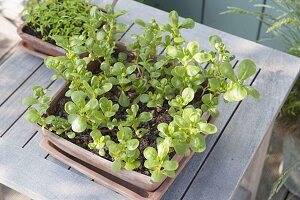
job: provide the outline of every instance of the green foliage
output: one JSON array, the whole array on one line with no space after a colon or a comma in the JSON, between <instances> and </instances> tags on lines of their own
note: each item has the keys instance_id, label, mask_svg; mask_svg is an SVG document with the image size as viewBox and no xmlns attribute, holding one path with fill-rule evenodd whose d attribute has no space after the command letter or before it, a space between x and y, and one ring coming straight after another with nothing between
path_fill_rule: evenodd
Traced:
<instances>
[{"instance_id":1,"label":"green foliage","mask_svg":"<svg viewBox=\"0 0 300 200\"><path fill-rule=\"evenodd\" d=\"M175 172L178 167L178 162L174 160L170 160L168 153L169 153L169 146L166 142L162 142L157 145L157 151L156 149L152 147L148 147L144 150L143 154L146 159L145 163L144 161L144 166L151 171L151 180L155 182L161 182L166 176L171 177L175 177Z\"/></svg>"},{"instance_id":2,"label":"green foliage","mask_svg":"<svg viewBox=\"0 0 300 200\"><path fill-rule=\"evenodd\" d=\"M133 35L134 41L126 46L132 52L128 53L116 51L116 43L111 38L110 33L115 34L118 24L116 18L124 13L108 11L106 21L108 26L102 29L91 28L85 33L75 37L66 38L62 37L55 37L56 41L67 50L66 56L45 58L45 62L48 67L56 72L52 79L62 78L69 82L69 89L64 95L70 99L63 105L68 117L52 116L44 122L44 117L48 118L47 110L49 106L49 98L44 106L36 97L23 99L28 105L35 104L41 105L39 109L35 110L33 115L29 109L29 114L33 116L29 121L39 124L58 134L65 134L71 138L80 135L88 135L92 138L88 148L98 150L100 155L104 157L111 157L113 162L112 171L141 169L141 165L150 171L152 181L161 182L166 176L174 178L178 163L171 158L175 154L186 156L193 152L202 152L206 149L205 135L217 133L217 127L202 118L203 113L207 112L214 116L218 114L217 106L219 102L219 98L222 94L226 102L240 101L249 95L258 97L258 92L251 86L245 84L248 79L256 73L255 63L248 59L241 61L235 73L230 63L234 59L219 36L211 36L209 40L212 51L202 50L199 42L193 41L186 43L180 33L182 29L190 29L194 27L194 23L190 18L180 21L177 13L173 10L169 15L170 23L160 25L153 19L148 23L138 19L134 22L142 27L144 33ZM101 61L98 72L89 71L88 66L94 61ZM145 139L154 137L154 147L144 147ZM159 54L158 49L166 49L165 54ZM92 9L93 16L97 14L97 9ZM101 52L93 48L94 43L96 48L101 47ZM87 53L86 57L81 56L82 51ZM89 36L96 34L91 41ZM210 68L204 68L208 63ZM164 117L160 116L163 110Z\"/></svg>"},{"instance_id":3,"label":"green foliage","mask_svg":"<svg viewBox=\"0 0 300 200\"><path fill-rule=\"evenodd\" d=\"M126 170L131 170L135 169L139 167L141 163L137 159L139 156L140 152L137 148L139 145L139 141L136 139L132 139L132 132L131 128L119 126L118 128L119 130L117 134L118 143L115 142L110 140L106 143L108 147L109 151L109 153L114 159L114 161L112 165L112 170L116 172L123 168L128 169Z\"/></svg>"},{"instance_id":4,"label":"green foliage","mask_svg":"<svg viewBox=\"0 0 300 200\"><path fill-rule=\"evenodd\" d=\"M53 41L53 36L58 35L69 37L75 35L80 35L84 31L83 26L85 19L90 18L90 9L93 7L84 0L63 0L65 1L58 0L30 0L25 7L23 12L26 24L32 28L38 33L40 33L43 39L49 41ZM79 12L81 16L77 16ZM101 25L100 21L99 27Z\"/></svg>"},{"instance_id":5,"label":"green foliage","mask_svg":"<svg viewBox=\"0 0 300 200\"><path fill-rule=\"evenodd\" d=\"M98 130L94 130L90 132L90 133L91 138L92 136L93 142L88 144L89 148L94 149L100 150L99 151L99 155L104 156L105 156L105 146L107 141L110 141L110 136L108 135L103 136L101 132Z\"/></svg>"}]
</instances>

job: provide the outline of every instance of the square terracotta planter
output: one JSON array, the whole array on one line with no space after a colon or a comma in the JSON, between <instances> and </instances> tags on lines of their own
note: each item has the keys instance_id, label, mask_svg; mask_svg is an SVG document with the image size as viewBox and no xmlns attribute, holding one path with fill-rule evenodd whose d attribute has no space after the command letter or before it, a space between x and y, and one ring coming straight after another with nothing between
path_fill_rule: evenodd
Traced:
<instances>
[{"instance_id":1,"label":"square terracotta planter","mask_svg":"<svg viewBox=\"0 0 300 200\"><path fill-rule=\"evenodd\" d=\"M24 30L26 26L25 24L21 24L17 29L18 36L19 35L22 39L22 41L18 44L29 53L33 55L41 58L45 58L47 56L62 56L66 53L64 49L58 46L52 44L34 36L24 32Z\"/></svg>"},{"instance_id":2,"label":"square terracotta planter","mask_svg":"<svg viewBox=\"0 0 300 200\"><path fill-rule=\"evenodd\" d=\"M49 154L68 165L86 175L97 182L119 193L132 199L160 199L174 180L173 178L165 178L162 182L158 183L151 181L150 176L145 175L135 171L128 171L124 169L116 173L111 170L112 162L93 153L53 133L46 129L36 125L37 130L41 132L44 136L42 141L40 144ZM53 113L53 109L57 104L60 98L63 97L68 88L67 83L53 96L48 112L49 114ZM193 154L189 155L191 156L185 157L176 155L172 158L180 163L176 173L176 177L191 158ZM203 118L208 119L210 116L205 113Z\"/></svg>"}]
</instances>

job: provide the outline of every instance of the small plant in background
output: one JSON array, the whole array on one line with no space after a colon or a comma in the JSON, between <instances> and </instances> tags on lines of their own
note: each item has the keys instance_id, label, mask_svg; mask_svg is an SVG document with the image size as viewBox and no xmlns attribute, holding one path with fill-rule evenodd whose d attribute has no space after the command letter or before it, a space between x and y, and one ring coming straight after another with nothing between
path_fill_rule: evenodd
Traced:
<instances>
[{"instance_id":1,"label":"small plant in background","mask_svg":"<svg viewBox=\"0 0 300 200\"><path fill-rule=\"evenodd\" d=\"M299 192L299 185L297 183L300 177L297 168L299 168L299 161L295 161L293 156L294 154L298 155L299 151L294 144L298 144L299 136L297 129L291 128L297 126L297 121L299 121L300 115L300 79L298 79L295 84L286 101L281 110L280 116L277 121L278 124L284 124L282 128L278 128L287 134L283 138L284 143L283 152L287 152L284 158L284 165L289 165L295 163L290 166L286 166L286 168L274 184L269 196L268 199L271 200L274 196L284 184L294 192ZM271 9L277 12L278 16L271 15L271 14L250 11L235 7L228 7L228 10L223 13L235 13L251 15L255 17L268 27L267 33L282 37L285 41L287 46L287 52L300 58L300 2L293 0L271 0L274 6L255 4L256 7L263 7L266 9ZM294 141L290 143L289 134L292 134L291 138ZM294 191L296 187L298 191Z\"/></svg>"},{"instance_id":2,"label":"small plant in background","mask_svg":"<svg viewBox=\"0 0 300 200\"><path fill-rule=\"evenodd\" d=\"M214 116L218 114L217 106L219 102L219 97L223 94L225 102L233 102L243 100L248 94L258 99L259 93L251 86L244 82L256 73L256 67L253 61L246 59L241 61L235 73L230 62L234 59L219 36L211 36L209 39L212 50L208 51L202 50L197 40L186 43L180 32L184 29L193 29L194 21L190 19L180 21L177 12L173 11L169 14L170 24L159 24L153 19L148 23L137 18L136 23L141 26L143 33L139 35L133 35L134 41L126 46L131 52L119 52L111 34L116 33L118 23L114 20L112 25L108 19L107 25L102 32L95 26L79 36L68 38L52 37L67 50L66 56L46 58L45 62L48 67L56 72L52 79L62 78L69 83L68 90L60 100L64 106L60 109L48 114L49 99L44 92L34 98L24 98L25 105L40 106L36 108L35 115L32 115L30 109L26 114L29 121L40 125L47 129L51 130L74 142L73 138L89 137L88 150L97 150L99 155L113 162L112 169L115 173L121 169L134 170L149 175L154 182L160 182L166 177L174 177L179 164L173 157L177 155L187 156L194 152L203 152L206 148L205 135L217 133L217 127L202 118L204 111ZM90 62L97 59L101 61L96 72L87 70ZM166 55L159 54L159 49L166 49ZM43 99L47 100L45 105L39 102ZM80 55L84 52L88 53L85 58ZM112 15L114 19L123 13ZM65 123L54 123L63 119ZM207 62L211 67L206 69ZM97 38L84 36L93 35Z\"/></svg>"},{"instance_id":3,"label":"small plant in background","mask_svg":"<svg viewBox=\"0 0 300 200\"><path fill-rule=\"evenodd\" d=\"M77 53L93 52L97 51L104 55L112 51L112 48L108 46L114 38L116 33L126 30L126 26L124 24L115 22L117 18L126 12L122 11L115 13L113 10L112 5L105 6L104 10L99 9L99 7L88 4L88 2L84 0L30 0L25 6L22 14L26 25L24 31L29 33L51 43L62 47L68 49L73 47L73 51ZM106 35L109 35L104 43L102 40ZM72 44L76 43L76 49ZM70 43L65 41L70 39ZM82 43L88 43L85 45Z\"/></svg>"},{"instance_id":4,"label":"small plant in background","mask_svg":"<svg viewBox=\"0 0 300 200\"><path fill-rule=\"evenodd\" d=\"M300 2L293 0L271 0L274 6L259 4L254 4L255 7L263 7L266 9L271 9L277 12L279 15L274 15L264 12L265 13L251 11L243 9L236 7L228 7L227 11L223 12L223 14L228 13L236 13L250 15L255 17L268 27L267 32L276 36L280 36L285 40L287 48L287 52L300 58ZM288 99L284 105L281 111L282 115L296 116L300 114L300 81L298 80L295 85L288 97Z\"/></svg>"}]
</instances>

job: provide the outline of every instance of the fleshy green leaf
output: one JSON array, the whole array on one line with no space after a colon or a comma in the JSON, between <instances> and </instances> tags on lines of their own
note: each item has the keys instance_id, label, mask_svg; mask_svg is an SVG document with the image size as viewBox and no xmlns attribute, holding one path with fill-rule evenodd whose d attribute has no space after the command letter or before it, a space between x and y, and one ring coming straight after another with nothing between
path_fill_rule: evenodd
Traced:
<instances>
[{"instance_id":1,"label":"fleshy green leaf","mask_svg":"<svg viewBox=\"0 0 300 200\"><path fill-rule=\"evenodd\" d=\"M31 106L31 105L39 103L38 102L38 100L32 97L26 97L22 100L22 104L27 106Z\"/></svg>"},{"instance_id":2,"label":"fleshy green leaf","mask_svg":"<svg viewBox=\"0 0 300 200\"><path fill-rule=\"evenodd\" d=\"M71 131L72 132L67 132L66 134L68 138L72 139L77 135L75 133Z\"/></svg>"},{"instance_id":3,"label":"fleshy green leaf","mask_svg":"<svg viewBox=\"0 0 300 200\"><path fill-rule=\"evenodd\" d=\"M151 180L155 182L161 182L163 180L164 176L160 170L154 170L151 174Z\"/></svg>"},{"instance_id":4,"label":"fleshy green leaf","mask_svg":"<svg viewBox=\"0 0 300 200\"><path fill-rule=\"evenodd\" d=\"M211 54L203 52L198 52L200 53L196 53L193 57L198 63L204 63L209 62L212 58Z\"/></svg>"},{"instance_id":5,"label":"fleshy green leaf","mask_svg":"<svg viewBox=\"0 0 300 200\"><path fill-rule=\"evenodd\" d=\"M120 160L115 160L112 164L112 170L113 172L117 172L121 170L122 166L122 161Z\"/></svg>"},{"instance_id":6,"label":"fleshy green leaf","mask_svg":"<svg viewBox=\"0 0 300 200\"><path fill-rule=\"evenodd\" d=\"M72 130L79 133L85 131L87 127L87 123L86 119L78 115L77 115L73 122L72 123Z\"/></svg>"},{"instance_id":7,"label":"fleshy green leaf","mask_svg":"<svg viewBox=\"0 0 300 200\"><path fill-rule=\"evenodd\" d=\"M92 137L94 141L96 140L100 140L100 139L102 136L101 132L99 131L101 130L94 130L90 132L90 136Z\"/></svg>"},{"instance_id":8,"label":"fleshy green leaf","mask_svg":"<svg viewBox=\"0 0 300 200\"><path fill-rule=\"evenodd\" d=\"M161 160L162 159L168 154L169 150L169 146L163 143L161 143L157 145L158 158L159 156Z\"/></svg>"},{"instance_id":9,"label":"fleshy green leaf","mask_svg":"<svg viewBox=\"0 0 300 200\"><path fill-rule=\"evenodd\" d=\"M166 49L167 56L168 55L172 57L172 58L176 58L178 54L178 51L176 47L172 46L168 46Z\"/></svg>"},{"instance_id":10,"label":"fleshy green leaf","mask_svg":"<svg viewBox=\"0 0 300 200\"><path fill-rule=\"evenodd\" d=\"M225 77L226 78L230 79L232 81L236 81L237 79L234 73L232 66L229 62L224 62L226 63L222 63L220 66L220 71L221 75Z\"/></svg>"},{"instance_id":11,"label":"fleshy green leaf","mask_svg":"<svg viewBox=\"0 0 300 200\"><path fill-rule=\"evenodd\" d=\"M213 124L209 123L205 123L201 122L199 123L199 127L201 131L202 132L206 134L213 134L217 132L217 127Z\"/></svg>"},{"instance_id":12,"label":"fleshy green leaf","mask_svg":"<svg viewBox=\"0 0 300 200\"><path fill-rule=\"evenodd\" d=\"M158 155L156 150L154 150L156 149L152 147L148 147L144 150L143 154L146 159L152 160L156 159Z\"/></svg>"},{"instance_id":13,"label":"fleshy green leaf","mask_svg":"<svg viewBox=\"0 0 300 200\"><path fill-rule=\"evenodd\" d=\"M200 46L198 42L196 41L192 41L188 43L187 47L188 51L192 54L190 55L194 55L198 52L196 51L199 51Z\"/></svg>"},{"instance_id":14,"label":"fleshy green leaf","mask_svg":"<svg viewBox=\"0 0 300 200\"><path fill-rule=\"evenodd\" d=\"M78 110L77 106L72 102L68 101L70 102L67 102L64 106L65 111L69 114L75 114Z\"/></svg>"},{"instance_id":15,"label":"fleshy green leaf","mask_svg":"<svg viewBox=\"0 0 300 200\"><path fill-rule=\"evenodd\" d=\"M131 139L127 141L127 146L128 150L135 150L139 145L139 141L136 139Z\"/></svg>"},{"instance_id":16,"label":"fleshy green leaf","mask_svg":"<svg viewBox=\"0 0 300 200\"><path fill-rule=\"evenodd\" d=\"M167 136L168 132L168 124L166 123L160 123L159 125L158 123L157 129L166 136Z\"/></svg>"},{"instance_id":17,"label":"fleshy green leaf","mask_svg":"<svg viewBox=\"0 0 300 200\"><path fill-rule=\"evenodd\" d=\"M247 59L243 60L239 63L238 68L238 79L243 81L244 80L248 79L249 78L256 73L256 67L255 63L251 60L250 59Z\"/></svg>"},{"instance_id":18,"label":"fleshy green leaf","mask_svg":"<svg viewBox=\"0 0 300 200\"><path fill-rule=\"evenodd\" d=\"M194 76L198 74L200 70L200 67L196 66L188 65L187 68L187 74L190 76Z\"/></svg>"},{"instance_id":19,"label":"fleshy green leaf","mask_svg":"<svg viewBox=\"0 0 300 200\"><path fill-rule=\"evenodd\" d=\"M85 98L86 96L86 94L82 91L74 91L73 93L72 91L71 98L73 102L77 102L80 98Z\"/></svg>"},{"instance_id":20,"label":"fleshy green leaf","mask_svg":"<svg viewBox=\"0 0 300 200\"><path fill-rule=\"evenodd\" d=\"M142 94L142 96L141 94L139 98L142 103L147 103L149 100L149 95L147 94Z\"/></svg>"},{"instance_id":21,"label":"fleshy green leaf","mask_svg":"<svg viewBox=\"0 0 300 200\"><path fill-rule=\"evenodd\" d=\"M184 100L185 104L187 104L191 102L194 98L194 90L190 88L185 88L182 92L182 97Z\"/></svg>"},{"instance_id":22,"label":"fleshy green leaf","mask_svg":"<svg viewBox=\"0 0 300 200\"><path fill-rule=\"evenodd\" d=\"M162 166L165 170L173 171L177 169L178 167L178 162L174 160L168 161L168 160L164 162Z\"/></svg>"},{"instance_id":23,"label":"fleshy green leaf","mask_svg":"<svg viewBox=\"0 0 300 200\"><path fill-rule=\"evenodd\" d=\"M121 127L123 126L119 127L119 131L117 133L118 140L128 141L129 140L132 138L132 132L131 128L127 127Z\"/></svg>"},{"instance_id":24,"label":"fleshy green leaf","mask_svg":"<svg viewBox=\"0 0 300 200\"><path fill-rule=\"evenodd\" d=\"M171 22L173 25L173 26L177 26L178 25L178 21L179 17L177 12L174 10L169 13L169 18Z\"/></svg>"},{"instance_id":25,"label":"fleshy green leaf","mask_svg":"<svg viewBox=\"0 0 300 200\"><path fill-rule=\"evenodd\" d=\"M151 120L152 118L152 114L149 112L143 112L139 115L139 120L140 118L141 122L147 122Z\"/></svg>"},{"instance_id":26,"label":"fleshy green leaf","mask_svg":"<svg viewBox=\"0 0 300 200\"><path fill-rule=\"evenodd\" d=\"M138 19L135 20L135 23L143 27L147 26L146 25L146 24L143 20L138 18Z\"/></svg>"},{"instance_id":27,"label":"fleshy green leaf","mask_svg":"<svg viewBox=\"0 0 300 200\"><path fill-rule=\"evenodd\" d=\"M220 37L215 35L209 37L210 46L215 49L215 45L218 43L222 43L222 41Z\"/></svg>"},{"instance_id":28,"label":"fleshy green leaf","mask_svg":"<svg viewBox=\"0 0 300 200\"><path fill-rule=\"evenodd\" d=\"M193 151L198 152L203 152L206 148L205 138L202 135L198 134L196 135L192 135L191 138L190 147L191 147Z\"/></svg>"},{"instance_id":29,"label":"fleshy green leaf","mask_svg":"<svg viewBox=\"0 0 300 200\"><path fill-rule=\"evenodd\" d=\"M194 20L190 18L187 18L183 21L182 22L180 25L180 28L191 29L193 29L195 25L195 24Z\"/></svg>"},{"instance_id":30,"label":"fleshy green leaf","mask_svg":"<svg viewBox=\"0 0 300 200\"><path fill-rule=\"evenodd\" d=\"M247 91L245 87L239 84L234 84L232 88L227 90L225 94L224 95L224 99L230 102L239 101L243 100L247 95Z\"/></svg>"},{"instance_id":31,"label":"fleshy green leaf","mask_svg":"<svg viewBox=\"0 0 300 200\"><path fill-rule=\"evenodd\" d=\"M119 101L118 101L121 106L124 107L128 107L130 103L128 96L125 96L127 95L123 92L122 92L119 98Z\"/></svg>"},{"instance_id":32,"label":"fleshy green leaf","mask_svg":"<svg viewBox=\"0 0 300 200\"><path fill-rule=\"evenodd\" d=\"M246 90L247 90L248 94L257 99L261 96L260 95L258 91L254 88L251 86L245 86Z\"/></svg>"}]
</instances>

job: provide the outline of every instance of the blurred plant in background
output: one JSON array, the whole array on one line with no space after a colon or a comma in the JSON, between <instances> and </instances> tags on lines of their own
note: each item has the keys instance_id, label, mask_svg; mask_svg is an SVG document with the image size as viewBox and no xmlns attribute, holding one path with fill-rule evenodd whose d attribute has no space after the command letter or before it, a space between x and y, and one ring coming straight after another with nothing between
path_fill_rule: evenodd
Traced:
<instances>
[{"instance_id":1,"label":"blurred plant in background","mask_svg":"<svg viewBox=\"0 0 300 200\"><path fill-rule=\"evenodd\" d=\"M300 164L299 153L300 149L298 145L293 144L299 144L300 138L300 123L299 125L300 117L300 78L298 78L283 107L282 107L280 115L277 121L277 124L282 124L284 128L282 129L285 134L283 138L283 153L285 154L283 158L284 170L278 179L274 184L269 196L267 200L272 200L274 196L284 184L294 195L299 196L299 188L300 172L298 169ZM253 7L261 7L263 11L267 9L272 9L273 15L266 12L257 12L251 11L236 7L228 7L228 10L220 14L236 13L254 16L260 21L267 26L267 33L270 33L270 39L276 37L282 37L286 45L286 52L295 56L300 57L300 0L270 0L272 5L273 6L262 4L254 4Z\"/></svg>"},{"instance_id":2,"label":"blurred plant in background","mask_svg":"<svg viewBox=\"0 0 300 200\"><path fill-rule=\"evenodd\" d=\"M253 7L261 7L265 9L270 9L274 10L278 14L273 15L265 12L259 12L251 11L236 7L228 7L228 10L220 14L236 13L254 16L260 21L268 27L267 32L271 34L275 37L281 36L285 41L288 53L298 57L300 57L300 0L272 0L273 6L262 4L254 4ZM287 100L281 111L281 116L296 116L300 115L300 80L299 78L294 87L289 95Z\"/></svg>"}]
</instances>

